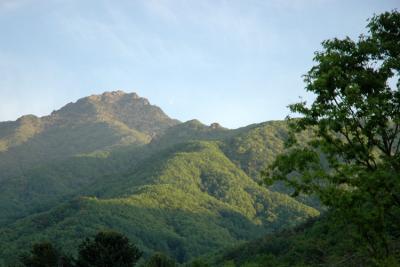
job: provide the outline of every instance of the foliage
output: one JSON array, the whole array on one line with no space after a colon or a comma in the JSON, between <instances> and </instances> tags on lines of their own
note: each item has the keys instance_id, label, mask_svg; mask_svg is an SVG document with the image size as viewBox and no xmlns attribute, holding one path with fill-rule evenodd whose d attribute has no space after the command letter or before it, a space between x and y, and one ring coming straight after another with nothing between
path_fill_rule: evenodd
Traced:
<instances>
[{"instance_id":1,"label":"foliage","mask_svg":"<svg viewBox=\"0 0 400 267\"><path fill-rule=\"evenodd\" d=\"M197 259L195 260L194 261L190 263L185 265L187 267L207 267L211 266L204 261L199 259Z\"/></svg>"},{"instance_id":2,"label":"foliage","mask_svg":"<svg viewBox=\"0 0 400 267\"><path fill-rule=\"evenodd\" d=\"M271 234L264 237L223 251L215 254L210 260L211 266L220 266L226 263L231 263L235 266L269 267L310 266L374 266L373 260L360 252L355 240L348 238L351 235L355 234L356 230L353 226L344 224L338 225L332 224L332 217L328 214L317 220L313 219L303 224L291 229L287 229L280 232ZM384 266L398 266L394 264L392 265L381 265Z\"/></svg>"},{"instance_id":3,"label":"foliage","mask_svg":"<svg viewBox=\"0 0 400 267\"><path fill-rule=\"evenodd\" d=\"M317 211L300 203L286 195L269 191L256 183L226 157L219 147L218 142L196 141L177 145L155 153L138 162L127 174L109 175L98 180L88 188L85 194L93 197L80 197L51 209L46 212L33 215L17 221L6 228L0 229L0 244L1 258L12 262L14 251L26 249L33 240L46 239L63 246L66 252L74 253L75 243L85 236L91 235L99 230L112 228L137 241L138 246L148 255L156 251L164 251L178 261L183 262L208 252L228 246L239 241L255 238L265 233L296 225L307 218L317 216Z\"/></svg>"},{"instance_id":4,"label":"foliage","mask_svg":"<svg viewBox=\"0 0 400 267\"><path fill-rule=\"evenodd\" d=\"M392 239L399 237L400 201L400 91L399 73L400 67L400 13L396 11L375 15L368 23L369 34L354 41L349 38L323 41L323 51L315 53L316 64L305 77L307 85L306 89L317 96L310 106L304 102L290 105L291 112L303 115L300 119L290 120L292 130L288 152L278 157L266 175L273 177L268 182L282 180L296 189L295 194L300 192L317 194L324 205L329 206L336 219L353 224L360 236L354 237L360 247L365 246L365 253L379 261L396 253L390 245ZM296 143L295 134L312 128L314 136L307 145ZM393 80L397 83L395 88L390 84Z\"/></svg>"},{"instance_id":5,"label":"foliage","mask_svg":"<svg viewBox=\"0 0 400 267\"><path fill-rule=\"evenodd\" d=\"M143 266L144 267L175 267L177 266L174 260L170 258L166 255L162 253L155 253L149 258Z\"/></svg>"},{"instance_id":6,"label":"foliage","mask_svg":"<svg viewBox=\"0 0 400 267\"><path fill-rule=\"evenodd\" d=\"M272 162L276 154L282 153L284 149L284 143L287 136L287 124L283 121L272 121L255 125L251 125L241 129L235 130L235 134L225 142L223 149L225 152L232 160L236 164L242 169L251 177L257 181L260 181L259 172L267 166L267 164Z\"/></svg>"},{"instance_id":7,"label":"foliage","mask_svg":"<svg viewBox=\"0 0 400 267\"><path fill-rule=\"evenodd\" d=\"M133 267L142 255L142 252L134 245L129 242L128 238L119 233L108 231L109 232L101 231L92 239L87 238L79 247L77 263L77 267Z\"/></svg>"},{"instance_id":8,"label":"foliage","mask_svg":"<svg viewBox=\"0 0 400 267\"><path fill-rule=\"evenodd\" d=\"M57 266L62 267L66 267L73 266L72 260L60 252L55 248L54 248L52 244L48 242L38 243L34 244L31 250L30 254L24 254L20 256L20 260L23 266L30 267L53 267Z\"/></svg>"}]
</instances>

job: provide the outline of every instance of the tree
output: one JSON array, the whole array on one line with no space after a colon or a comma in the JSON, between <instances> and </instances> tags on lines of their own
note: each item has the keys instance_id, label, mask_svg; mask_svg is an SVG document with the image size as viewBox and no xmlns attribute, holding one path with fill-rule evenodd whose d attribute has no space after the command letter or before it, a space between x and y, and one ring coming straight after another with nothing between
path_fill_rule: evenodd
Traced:
<instances>
[{"instance_id":1,"label":"tree","mask_svg":"<svg viewBox=\"0 0 400 267\"><path fill-rule=\"evenodd\" d=\"M73 266L71 259L64 255L55 248L51 243L47 242L33 244L30 254L21 255L20 260L24 266L31 267L66 267Z\"/></svg>"},{"instance_id":2,"label":"tree","mask_svg":"<svg viewBox=\"0 0 400 267\"><path fill-rule=\"evenodd\" d=\"M209 264L208 264L202 260L200 259L196 259L198 260L195 260L192 262L186 265L189 267L209 267Z\"/></svg>"},{"instance_id":3,"label":"tree","mask_svg":"<svg viewBox=\"0 0 400 267\"><path fill-rule=\"evenodd\" d=\"M388 257L391 253L390 240L399 234L400 208L400 84L399 80L400 60L400 14L397 10L373 16L368 22L368 35L361 35L356 42L349 38L327 40L322 43L323 50L315 53L314 60L316 64L305 76L306 90L315 94L315 100L309 105L305 102L297 103L289 106L291 112L302 115L296 119L288 118L291 131L287 144L287 152L279 156L263 175L268 184L281 179L296 190L294 195L301 193L316 194L320 199L340 221L350 223L356 226L359 236L368 249L371 256L377 259ZM312 131L312 140L305 145L300 145L296 139L296 134L303 131Z\"/></svg>"},{"instance_id":4,"label":"tree","mask_svg":"<svg viewBox=\"0 0 400 267\"><path fill-rule=\"evenodd\" d=\"M175 261L164 254L162 253L156 253L145 263L144 267L175 267L176 265Z\"/></svg>"},{"instance_id":5,"label":"tree","mask_svg":"<svg viewBox=\"0 0 400 267\"><path fill-rule=\"evenodd\" d=\"M21 258L21 262L22 262L24 266L35 267L52 267L57 266L58 262L59 252L53 247L51 243L47 242L33 244L30 255L22 255Z\"/></svg>"},{"instance_id":6,"label":"tree","mask_svg":"<svg viewBox=\"0 0 400 267\"><path fill-rule=\"evenodd\" d=\"M101 231L93 239L87 238L79 247L77 266L82 267L130 267L134 266L142 255L142 252L134 245L130 243L127 237L119 233L110 231Z\"/></svg>"}]
</instances>

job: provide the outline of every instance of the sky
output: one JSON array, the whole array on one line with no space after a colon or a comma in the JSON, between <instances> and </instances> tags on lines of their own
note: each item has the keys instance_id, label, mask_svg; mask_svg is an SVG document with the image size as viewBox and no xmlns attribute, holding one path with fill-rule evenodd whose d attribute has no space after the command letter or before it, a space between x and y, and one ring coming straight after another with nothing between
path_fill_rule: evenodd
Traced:
<instances>
[{"instance_id":1,"label":"sky","mask_svg":"<svg viewBox=\"0 0 400 267\"><path fill-rule=\"evenodd\" d=\"M366 31L366 20L373 15L400 7L400 0L0 0L0 121L14 120L25 114L46 115L70 102L89 95L118 90L137 93L162 109L171 117L184 121L196 118L206 124L217 122L230 129L269 120L283 119L289 114L288 105L302 100L312 101L313 96L304 91L303 76L313 65L313 53L321 49L322 40L348 36L354 39Z\"/></svg>"}]
</instances>

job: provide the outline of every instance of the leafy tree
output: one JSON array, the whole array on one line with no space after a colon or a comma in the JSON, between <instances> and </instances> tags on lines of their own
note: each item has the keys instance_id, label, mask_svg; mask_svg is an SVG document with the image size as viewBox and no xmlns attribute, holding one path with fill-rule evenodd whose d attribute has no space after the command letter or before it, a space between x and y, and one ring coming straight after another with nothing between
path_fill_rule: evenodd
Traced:
<instances>
[{"instance_id":1,"label":"leafy tree","mask_svg":"<svg viewBox=\"0 0 400 267\"><path fill-rule=\"evenodd\" d=\"M130 243L127 237L119 233L110 231L101 231L93 239L87 238L79 247L77 266L82 267L130 267L134 266L142 255L142 252L134 245Z\"/></svg>"},{"instance_id":2,"label":"leafy tree","mask_svg":"<svg viewBox=\"0 0 400 267\"><path fill-rule=\"evenodd\" d=\"M156 253L145 263L144 267L175 267L176 265L175 261L164 254L162 253Z\"/></svg>"},{"instance_id":3,"label":"leafy tree","mask_svg":"<svg viewBox=\"0 0 400 267\"><path fill-rule=\"evenodd\" d=\"M189 267L209 267L210 265L203 261L204 260L198 259L192 262L187 265Z\"/></svg>"},{"instance_id":4,"label":"leafy tree","mask_svg":"<svg viewBox=\"0 0 400 267\"><path fill-rule=\"evenodd\" d=\"M71 259L70 259L57 250L51 243L47 242L40 243L34 244L30 253L30 254L21 255L20 260L23 266L32 267L52 267L56 266L61 267L66 267L73 266Z\"/></svg>"},{"instance_id":5,"label":"leafy tree","mask_svg":"<svg viewBox=\"0 0 400 267\"><path fill-rule=\"evenodd\" d=\"M390 246L392 238L400 234L399 222L400 216L400 86L399 78L400 62L400 14L397 10L373 16L368 22L368 35L361 35L356 42L349 38L327 40L322 43L323 51L316 52L314 60L317 64L305 75L306 89L317 96L310 106L305 101L288 106L293 113L300 114L302 118L294 119L288 118L291 129L287 153L280 155L263 175L268 184L281 179L295 189L295 195L302 193L312 193L318 195L324 205L330 207L331 211L340 222L350 223L356 226L357 236L367 248L373 258L386 258L393 252ZM300 145L296 139L296 135L304 131L312 131L313 139L305 145Z\"/></svg>"}]
</instances>

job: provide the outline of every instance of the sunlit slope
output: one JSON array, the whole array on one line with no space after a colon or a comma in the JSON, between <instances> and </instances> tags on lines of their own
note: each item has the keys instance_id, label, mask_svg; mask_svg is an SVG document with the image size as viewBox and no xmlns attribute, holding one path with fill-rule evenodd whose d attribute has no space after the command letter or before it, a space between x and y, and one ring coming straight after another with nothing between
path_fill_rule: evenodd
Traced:
<instances>
[{"instance_id":1,"label":"sunlit slope","mask_svg":"<svg viewBox=\"0 0 400 267\"><path fill-rule=\"evenodd\" d=\"M196 141L176 145L151 155L126 174L104 177L104 180L93 185L91 193L60 205L47 212L31 216L16 222L3 229L0 236L1 252L0 258L11 259L15 256L15 252L28 247L35 240L49 239L70 251L76 246L76 241L100 229L111 228L125 233L147 251L165 251L181 261L230 245L239 240L248 240L272 231L292 226L318 214L316 210L306 206L285 195L271 192L256 183L226 157L220 149L220 143L208 141Z\"/></svg>"},{"instance_id":2,"label":"sunlit slope","mask_svg":"<svg viewBox=\"0 0 400 267\"><path fill-rule=\"evenodd\" d=\"M14 175L0 181L0 207L2 211L0 215L0 226L36 212L45 211L63 201L74 197L88 194L94 188L108 182L110 177L118 177L134 169L142 168L141 161L154 154L161 160L166 151L175 149L176 145L186 142L203 140L218 141L218 145L227 157L232 162L254 180L259 181L259 172L273 160L276 155L283 151L287 128L285 122L270 122L253 125L235 130L229 130L218 125L208 126L194 120L167 128L162 135L156 136L150 144L143 146L130 145L114 147L109 149L74 156L67 159L55 160L24 170L23 175ZM280 192L287 192L287 189L281 186L276 186L271 189Z\"/></svg>"}]
</instances>

